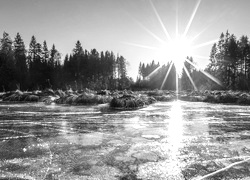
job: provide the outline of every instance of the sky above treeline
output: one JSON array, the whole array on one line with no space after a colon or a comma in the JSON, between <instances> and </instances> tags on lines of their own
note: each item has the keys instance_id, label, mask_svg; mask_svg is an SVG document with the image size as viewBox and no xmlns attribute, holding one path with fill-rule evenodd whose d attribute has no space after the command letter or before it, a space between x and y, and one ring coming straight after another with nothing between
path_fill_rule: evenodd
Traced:
<instances>
[{"instance_id":1,"label":"sky above treeline","mask_svg":"<svg viewBox=\"0 0 250 180\"><path fill-rule=\"evenodd\" d=\"M116 54L122 55L129 62L128 75L135 78L138 73L138 67L140 62L148 63L154 60L163 64L170 60L164 58L164 52L153 49L162 47L162 41L168 41L165 31L173 38L176 36L176 29L178 29L178 33L183 34L186 30L186 35L189 39L199 34L193 43L194 46L203 45L192 52L197 56L194 60L203 68L208 62L208 58L213 42L218 39L221 33L227 30L238 38L243 35L250 36L250 0L244 0L150 0L63 0L0 0L0 33L8 32L13 40L18 31L24 40L27 49L33 34L41 44L45 39L50 49L53 43L64 58L66 54L71 54L77 40L80 40L84 49L90 50L95 48L99 51L112 51Z\"/></svg>"}]
</instances>

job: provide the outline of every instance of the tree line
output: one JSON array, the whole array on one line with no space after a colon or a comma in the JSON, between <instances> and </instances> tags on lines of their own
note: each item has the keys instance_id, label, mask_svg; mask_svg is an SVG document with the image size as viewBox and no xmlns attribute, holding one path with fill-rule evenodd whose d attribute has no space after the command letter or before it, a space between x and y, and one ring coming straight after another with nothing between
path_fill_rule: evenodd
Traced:
<instances>
[{"instance_id":1,"label":"tree line","mask_svg":"<svg viewBox=\"0 0 250 180\"><path fill-rule=\"evenodd\" d=\"M152 62L145 64L140 62L139 66L138 75L136 82L133 84L133 88L136 89L157 89L172 90L176 90L176 83L178 82L178 89L181 90L203 90L207 88L210 84L209 80L197 69L189 63L184 61L184 65L186 69L185 71L183 67L181 74L176 74L176 69L174 65L175 64L171 65L172 61L169 61L161 66L158 62L156 65L154 59ZM187 59L191 62L195 64L195 63L192 57L187 57ZM192 79L193 83L190 81L190 77ZM164 84L164 81L165 77L166 79ZM177 77L178 81L176 81Z\"/></svg>"},{"instance_id":2,"label":"tree line","mask_svg":"<svg viewBox=\"0 0 250 180\"><path fill-rule=\"evenodd\" d=\"M161 89L176 90L176 70L173 64L171 67L171 60L162 65L153 61L147 64L141 62L139 65L138 76L135 84L127 75L127 62L125 58L119 55L115 56L112 51L98 52L95 48L89 51L83 49L80 41L77 41L71 54L65 56L63 61L60 53L53 44L49 50L45 41L41 44L37 42L33 35L27 50L20 34L18 32L13 42L8 33L4 32L3 36L0 40L0 91L6 91L18 89L23 90L30 90L50 88L57 89L71 89L80 90L84 88L97 89L124 89L128 88L137 89ZM250 90L250 43L248 37L244 35L237 39L235 35L226 31L226 33L221 33L219 40L212 46L208 65L205 70L222 82L223 86L216 84L188 62L183 62L186 68L178 78L178 86L180 90L192 90L219 89ZM169 75L164 84L162 84L168 71ZM193 63L195 63L192 57L186 57ZM194 80L191 83L190 79Z\"/></svg>"},{"instance_id":3,"label":"tree line","mask_svg":"<svg viewBox=\"0 0 250 180\"><path fill-rule=\"evenodd\" d=\"M46 88L61 89L67 89L71 88L75 90L80 90L84 88L99 89L124 89L129 87L132 80L127 75L127 62L125 58L119 55L115 56L112 51L100 52L93 48L90 52L87 50L82 48L80 41L77 41L72 53L65 56L64 60L62 60L61 53L56 48L54 44L53 44L51 49L48 49L46 41L42 43L37 42L35 36L32 35L28 50L26 50L24 42L20 34L18 32L14 40L12 40L8 33L4 32L3 36L0 40L0 91L6 91L18 89L23 90L41 90Z\"/></svg>"}]
</instances>

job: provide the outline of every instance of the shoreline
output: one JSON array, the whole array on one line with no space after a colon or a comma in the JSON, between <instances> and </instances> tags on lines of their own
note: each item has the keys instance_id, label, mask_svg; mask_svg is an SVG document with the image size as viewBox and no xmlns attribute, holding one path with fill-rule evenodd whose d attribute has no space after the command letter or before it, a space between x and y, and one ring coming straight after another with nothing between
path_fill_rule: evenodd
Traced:
<instances>
[{"instance_id":1,"label":"shoreline","mask_svg":"<svg viewBox=\"0 0 250 180\"><path fill-rule=\"evenodd\" d=\"M246 105L250 105L250 92L232 91L220 91L216 90L212 91L181 91L176 94L176 91L164 90L156 90L134 91L115 91L103 90L99 92L95 91L87 90L79 92L75 91L64 91L60 90L54 91L50 89L45 91L33 92L23 92L19 90L11 92L5 92L7 93L0 92L0 103L28 103L44 102L45 104L49 104L53 103L57 104L78 105L85 105L102 104L109 103L112 109L130 109L135 110L156 102L167 102L177 100L192 102L203 102L221 104ZM115 103L112 104L113 101L117 101Z\"/></svg>"}]
</instances>

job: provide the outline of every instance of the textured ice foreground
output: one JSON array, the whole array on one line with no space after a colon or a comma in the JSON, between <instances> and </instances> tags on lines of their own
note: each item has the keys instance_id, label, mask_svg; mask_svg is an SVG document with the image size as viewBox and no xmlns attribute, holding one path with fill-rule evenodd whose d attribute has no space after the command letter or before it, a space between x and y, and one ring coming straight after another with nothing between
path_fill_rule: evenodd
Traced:
<instances>
[{"instance_id":1,"label":"textured ice foreground","mask_svg":"<svg viewBox=\"0 0 250 180\"><path fill-rule=\"evenodd\" d=\"M201 179L205 177L212 179L247 179L250 175L250 137L250 107L246 106L225 105L177 101L175 102L158 103L137 111L110 111L106 105L94 106L68 106L36 104L0 104L0 179L6 178L13 179L17 178L22 179L104 179L110 180L115 179L171 179L175 180L194 179Z\"/></svg>"}]
</instances>

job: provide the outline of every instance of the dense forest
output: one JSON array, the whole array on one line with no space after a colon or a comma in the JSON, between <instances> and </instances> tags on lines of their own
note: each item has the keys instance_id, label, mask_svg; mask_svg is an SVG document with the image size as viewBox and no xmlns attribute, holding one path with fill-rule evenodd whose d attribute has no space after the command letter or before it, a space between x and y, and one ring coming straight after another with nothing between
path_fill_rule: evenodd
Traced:
<instances>
[{"instance_id":1,"label":"dense forest","mask_svg":"<svg viewBox=\"0 0 250 180\"><path fill-rule=\"evenodd\" d=\"M84 88L97 89L124 89L131 88L135 90L150 89L159 89L176 90L176 71L174 66L171 66L171 60L166 64L161 65L153 60L150 64L140 63L137 80L134 84L132 79L127 76L127 60L122 56L115 56L112 51L98 52L95 48L89 51L83 48L79 40L77 41L71 55L66 55L63 61L60 52L59 53L54 44L49 51L46 41L41 44L37 42L33 35L27 50L20 34L18 32L13 42L8 33L4 32L0 42L0 91L6 91L18 89L23 90L31 90L51 88L56 89L67 89L80 90ZM222 86L217 84L206 76L198 69L186 61L182 74L178 76L178 86L180 90L211 90L215 89L250 90L250 43L247 36L242 35L238 40L235 35L226 31L226 33L221 33L218 42L212 46L208 65L205 70L222 82ZM186 58L194 64L196 63L191 56ZM168 77L162 85L168 71L169 71Z\"/></svg>"},{"instance_id":2,"label":"dense forest","mask_svg":"<svg viewBox=\"0 0 250 180\"><path fill-rule=\"evenodd\" d=\"M26 50L23 40L20 34L18 32L13 42L8 33L4 32L0 44L0 91L6 91L18 89L23 90L33 90L49 88L58 89L69 89L80 90L84 88L99 89L121 89L128 88L132 80L127 75L127 62L123 56L115 56L113 52L108 51L99 53L96 49L92 49L90 52L83 49L80 41L77 41L72 53L70 55L66 55L63 61L61 59L61 55L55 47L55 45L49 50L45 41L41 44L37 42L33 35L31 39L28 50Z\"/></svg>"}]
</instances>

